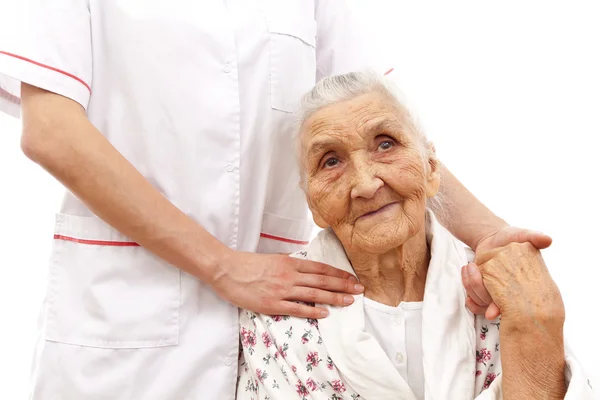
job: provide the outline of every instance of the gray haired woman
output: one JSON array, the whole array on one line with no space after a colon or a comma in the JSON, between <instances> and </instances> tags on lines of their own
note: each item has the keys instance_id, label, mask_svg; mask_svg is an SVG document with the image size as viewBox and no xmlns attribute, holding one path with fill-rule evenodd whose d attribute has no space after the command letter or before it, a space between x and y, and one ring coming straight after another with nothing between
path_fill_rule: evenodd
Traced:
<instances>
[{"instance_id":1,"label":"gray haired woman","mask_svg":"<svg viewBox=\"0 0 600 400\"><path fill-rule=\"evenodd\" d=\"M299 122L299 154L303 187L315 221L323 230L305 251L291 256L323 262L355 275L365 288L364 295L355 296L349 307L327 307L330 316L320 321L289 317L263 315L240 309L241 350L237 399L430 399L594 399L591 387L573 356L565 348L563 337L564 308L561 296L538 251L530 244L512 244L491 250L474 261L474 254L442 227L428 207L433 205L440 186L440 166L433 147L414 122L389 79L372 72L359 72L323 79L304 97ZM500 310L502 322L473 315L465 306L466 295L462 284L461 270L466 274L471 268L480 268L487 289Z\"/></svg>"}]
</instances>

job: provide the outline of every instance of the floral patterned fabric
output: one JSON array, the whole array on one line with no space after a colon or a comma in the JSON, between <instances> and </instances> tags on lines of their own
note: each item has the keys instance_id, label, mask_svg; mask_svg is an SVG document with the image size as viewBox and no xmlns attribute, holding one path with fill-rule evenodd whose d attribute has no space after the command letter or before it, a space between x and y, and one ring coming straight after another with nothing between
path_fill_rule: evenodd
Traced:
<instances>
[{"instance_id":1,"label":"floral patterned fabric","mask_svg":"<svg viewBox=\"0 0 600 400\"><path fill-rule=\"evenodd\" d=\"M364 330L364 296L355 296L355 302L347 307L327 307L330 316L320 321L292 317L260 315L243 309L239 313L240 351L237 390L237 400L330 400L353 399L382 400L418 400L374 337ZM422 342L425 400L498 400L502 398L502 371L499 338L500 320L488 321L482 316L474 316L464 306L466 297L460 277L460 267L473 258L473 254L436 222L433 214L429 212L427 234L431 255L423 302ZM309 245L308 252L293 253L294 257L324 262L351 273L352 268L340 243L332 232L324 231ZM590 383L572 354L567 349L566 356L568 392L565 399L596 399Z\"/></svg>"},{"instance_id":2,"label":"floral patterned fabric","mask_svg":"<svg viewBox=\"0 0 600 400\"><path fill-rule=\"evenodd\" d=\"M238 399L258 400L291 399L360 399L359 395L346 387L328 354L318 330L318 324L316 320L277 316L266 316L243 310L240 314L240 329L241 349L239 362Z\"/></svg>"},{"instance_id":3,"label":"floral patterned fabric","mask_svg":"<svg viewBox=\"0 0 600 400\"><path fill-rule=\"evenodd\" d=\"M345 384L328 353L320 334L318 320L297 318L286 316L268 316L241 309L240 314L240 340L241 344L239 361L237 399L249 400L318 399L338 400L345 399L361 399L362 397ZM500 320L488 321L482 316L476 316L475 325L478 334L475 351L476 371L474 378L477 394L487 389L501 373L499 338ZM291 256L307 259L307 252L298 252ZM402 378L398 373L398 380Z\"/></svg>"}]
</instances>

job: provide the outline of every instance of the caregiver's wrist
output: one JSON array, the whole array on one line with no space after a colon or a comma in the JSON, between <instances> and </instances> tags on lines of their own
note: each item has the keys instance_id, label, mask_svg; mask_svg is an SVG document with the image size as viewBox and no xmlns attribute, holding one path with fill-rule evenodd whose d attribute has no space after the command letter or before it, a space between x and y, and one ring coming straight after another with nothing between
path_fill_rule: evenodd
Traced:
<instances>
[{"instance_id":1,"label":"caregiver's wrist","mask_svg":"<svg viewBox=\"0 0 600 400\"><path fill-rule=\"evenodd\" d=\"M203 282L213 287L217 281L225 275L225 267L236 251L217 241L215 243L211 243L202 253L195 264L196 277L200 279Z\"/></svg>"},{"instance_id":2,"label":"caregiver's wrist","mask_svg":"<svg viewBox=\"0 0 600 400\"><path fill-rule=\"evenodd\" d=\"M489 218L486 220L479 223L473 225L471 229L472 233L472 243L466 243L469 247L475 251L483 244L489 241L495 235L503 229L511 226L507 222L502 219L498 217L494 216Z\"/></svg>"}]
</instances>

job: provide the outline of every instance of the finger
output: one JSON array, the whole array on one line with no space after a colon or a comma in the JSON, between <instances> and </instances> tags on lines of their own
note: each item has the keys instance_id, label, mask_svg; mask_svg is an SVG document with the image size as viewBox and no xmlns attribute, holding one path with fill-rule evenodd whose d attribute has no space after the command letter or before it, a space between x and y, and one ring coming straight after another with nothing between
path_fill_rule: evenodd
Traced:
<instances>
[{"instance_id":1,"label":"finger","mask_svg":"<svg viewBox=\"0 0 600 400\"><path fill-rule=\"evenodd\" d=\"M485 312L485 318L489 320L493 320L497 318L501 314L499 308L495 303L491 303Z\"/></svg>"},{"instance_id":2,"label":"finger","mask_svg":"<svg viewBox=\"0 0 600 400\"><path fill-rule=\"evenodd\" d=\"M549 236L539 232L532 231L529 237L528 241L532 243L537 249L541 250L549 247L552 243L552 238Z\"/></svg>"},{"instance_id":3,"label":"finger","mask_svg":"<svg viewBox=\"0 0 600 400\"><path fill-rule=\"evenodd\" d=\"M364 287L362 284L346 279L324 275L302 273L297 275L297 278L294 282L295 285L303 287L320 289L328 291L343 293L356 294L363 293Z\"/></svg>"},{"instance_id":4,"label":"finger","mask_svg":"<svg viewBox=\"0 0 600 400\"><path fill-rule=\"evenodd\" d=\"M317 274L340 278L345 279L356 279L353 275L347 272L337 268L335 268L327 264L313 261L295 259L298 263L297 267L297 271L302 273Z\"/></svg>"},{"instance_id":5,"label":"finger","mask_svg":"<svg viewBox=\"0 0 600 400\"><path fill-rule=\"evenodd\" d=\"M485 315L487 308L488 307L484 307L477 305L469 296L466 301L466 306L473 314L478 315Z\"/></svg>"},{"instance_id":6,"label":"finger","mask_svg":"<svg viewBox=\"0 0 600 400\"><path fill-rule=\"evenodd\" d=\"M473 263L469 263L465 268L468 276L468 280L472 291L476 296L470 296L475 300L479 299L483 302L477 304L483 306L487 306L493 301L488 291L484 285L482 276L479 268Z\"/></svg>"},{"instance_id":7,"label":"finger","mask_svg":"<svg viewBox=\"0 0 600 400\"><path fill-rule=\"evenodd\" d=\"M485 303L472 288L471 280L470 276L468 272L468 265L463 267L461 271L461 276L463 284L468 296L479 306L486 306L490 303Z\"/></svg>"},{"instance_id":8,"label":"finger","mask_svg":"<svg viewBox=\"0 0 600 400\"><path fill-rule=\"evenodd\" d=\"M290 301L282 301L279 305L275 314L282 315L288 315L294 317L306 318L315 319L321 319L327 317L329 314L326 308L320 307L311 306Z\"/></svg>"},{"instance_id":9,"label":"finger","mask_svg":"<svg viewBox=\"0 0 600 400\"><path fill-rule=\"evenodd\" d=\"M506 229L503 233L505 234L498 235L494 241L494 247L502 247L514 242L515 243L520 243L531 242L536 248L541 249L547 248L551 245L552 241L551 237L540 232L532 230L513 227Z\"/></svg>"},{"instance_id":10,"label":"finger","mask_svg":"<svg viewBox=\"0 0 600 400\"><path fill-rule=\"evenodd\" d=\"M291 289L286 295L285 300L294 301L300 301L310 303L340 306L348 306L354 302L353 296L341 293L336 293L324 290L298 286Z\"/></svg>"}]
</instances>

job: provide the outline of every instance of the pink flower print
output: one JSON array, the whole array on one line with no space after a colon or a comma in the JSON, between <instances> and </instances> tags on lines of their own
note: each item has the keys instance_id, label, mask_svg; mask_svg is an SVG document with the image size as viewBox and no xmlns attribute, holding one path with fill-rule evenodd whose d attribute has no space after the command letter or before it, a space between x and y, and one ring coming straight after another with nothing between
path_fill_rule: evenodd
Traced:
<instances>
[{"instance_id":1,"label":"pink flower print","mask_svg":"<svg viewBox=\"0 0 600 400\"><path fill-rule=\"evenodd\" d=\"M309 378L306 382L306 387L312 391L316 391L318 388L318 387L315 381L311 378Z\"/></svg>"},{"instance_id":2,"label":"pink flower print","mask_svg":"<svg viewBox=\"0 0 600 400\"><path fill-rule=\"evenodd\" d=\"M307 320L310 325L310 326L314 327L318 327L318 320L314 319L307 319Z\"/></svg>"},{"instance_id":3,"label":"pink flower print","mask_svg":"<svg viewBox=\"0 0 600 400\"><path fill-rule=\"evenodd\" d=\"M305 396L309 394L309 393L308 389L304 386L300 380L299 379L296 385L296 391L298 395Z\"/></svg>"},{"instance_id":4,"label":"pink flower print","mask_svg":"<svg viewBox=\"0 0 600 400\"><path fill-rule=\"evenodd\" d=\"M297 371L297 367L293 365L292 366L291 368L294 373L298 372Z\"/></svg>"},{"instance_id":5,"label":"pink flower print","mask_svg":"<svg viewBox=\"0 0 600 400\"><path fill-rule=\"evenodd\" d=\"M301 343L304 344L308 343L308 342L312 337L313 336L312 331L311 329L307 330L305 328L305 332L302 336L301 339Z\"/></svg>"},{"instance_id":6,"label":"pink flower print","mask_svg":"<svg viewBox=\"0 0 600 400\"><path fill-rule=\"evenodd\" d=\"M242 327L241 334L242 345L245 347L249 348L251 355L253 352L253 348L256 344L256 336L254 332L250 330L246 330L246 329Z\"/></svg>"},{"instance_id":7,"label":"pink flower print","mask_svg":"<svg viewBox=\"0 0 600 400\"><path fill-rule=\"evenodd\" d=\"M475 375L478 376L479 376L483 373L482 372L481 370L477 370Z\"/></svg>"},{"instance_id":8,"label":"pink flower print","mask_svg":"<svg viewBox=\"0 0 600 400\"><path fill-rule=\"evenodd\" d=\"M491 353L487 348L483 348L480 350L476 351L476 362L481 363L482 362L485 366L487 361L491 360Z\"/></svg>"},{"instance_id":9,"label":"pink flower print","mask_svg":"<svg viewBox=\"0 0 600 400\"><path fill-rule=\"evenodd\" d=\"M272 316L273 321L278 322L282 320L283 320L283 316L281 315L276 315Z\"/></svg>"},{"instance_id":10,"label":"pink flower print","mask_svg":"<svg viewBox=\"0 0 600 400\"><path fill-rule=\"evenodd\" d=\"M327 360L327 367L329 370L333 370L334 369L334 365L332 360L328 355Z\"/></svg>"},{"instance_id":11,"label":"pink flower print","mask_svg":"<svg viewBox=\"0 0 600 400\"><path fill-rule=\"evenodd\" d=\"M319 363L323 360L319 359L319 357L318 352L310 352L307 356L306 360L308 364L307 363L306 370L311 372L313 367L317 367Z\"/></svg>"},{"instance_id":12,"label":"pink flower print","mask_svg":"<svg viewBox=\"0 0 600 400\"><path fill-rule=\"evenodd\" d=\"M480 337L481 340L485 340L488 332L488 328L487 325L481 328Z\"/></svg>"},{"instance_id":13,"label":"pink flower print","mask_svg":"<svg viewBox=\"0 0 600 400\"><path fill-rule=\"evenodd\" d=\"M335 393L336 393L340 394L345 392L346 390L346 389L343 383L338 379L331 381L330 383Z\"/></svg>"},{"instance_id":14,"label":"pink flower print","mask_svg":"<svg viewBox=\"0 0 600 400\"><path fill-rule=\"evenodd\" d=\"M272 340L268 333L266 332L265 331L262 335L262 339L265 346L268 348L272 345Z\"/></svg>"},{"instance_id":15,"label":"pink flower print","mask_svg":"<svg viewBox=\"0 0 600 400\"><path fill-rule=\"evenodd\" d=\"M287 343L284 343L283 346L280 346L275 355L276 360L278 357L278 355L285 359L287 355L287 351L289 347Z\"/></svg>"},{"instance_id":16,"label":"pink flower print","mask_svg":"<svg viewBox=\"0 0 600 400\"><path fill-rule=\"evenodd\" d=\"M483 388L486 389L490 386L497 376L495 373L488 373L484 382L484 384Z\"/></svg>"},{"instance_id":17,"label":"pink flower print","mask_svg":"<svg viewBox=\"0 0 600 400\"><path fill-rule=\"evenodd\" d=\"M258 379L262 384L264 381L268 376L267 372L257 368L256 371L256 375Z\"/></svg>"}]
</instances>

